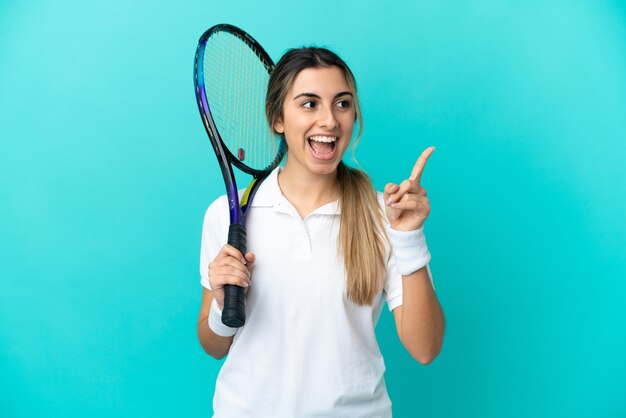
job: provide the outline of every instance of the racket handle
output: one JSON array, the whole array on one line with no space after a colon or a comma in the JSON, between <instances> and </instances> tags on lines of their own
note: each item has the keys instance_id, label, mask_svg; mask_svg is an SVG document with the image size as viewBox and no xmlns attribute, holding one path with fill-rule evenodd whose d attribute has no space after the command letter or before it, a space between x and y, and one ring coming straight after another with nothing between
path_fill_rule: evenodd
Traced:
<instances>
[{"instance_id":1,"label":"racket handle","mask_svg":"<svg viewBox=\"0 0 626 418\"><path fill-rule=\"evenodd\" d=\"M245 295L244 288L234 285L226 285L224 288L224 307L222 313L222 322L227 326L234 328L242 327L245 323ZM245 256L247 244L247 238L245 228L239 224L231 224L229 228L228 239L228 244L236 248Z\"/></svg>"}]
</instances>

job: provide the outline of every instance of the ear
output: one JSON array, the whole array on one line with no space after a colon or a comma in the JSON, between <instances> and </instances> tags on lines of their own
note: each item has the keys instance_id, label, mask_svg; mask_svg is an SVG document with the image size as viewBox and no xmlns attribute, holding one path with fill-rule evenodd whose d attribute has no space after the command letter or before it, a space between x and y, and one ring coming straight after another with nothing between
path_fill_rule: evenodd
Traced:
<instances>
[{"instance_id":1,"label":"ear","mask_svg":"<svg viewBox=\"0 0 626 418\"><path fill-rule=\"evenodd\" d=\"M273 127L273 128L275 132L280 134L284 133L284 128L283 123L281 118L279 118L274 122Z\"/></svg>"}]
</instances>

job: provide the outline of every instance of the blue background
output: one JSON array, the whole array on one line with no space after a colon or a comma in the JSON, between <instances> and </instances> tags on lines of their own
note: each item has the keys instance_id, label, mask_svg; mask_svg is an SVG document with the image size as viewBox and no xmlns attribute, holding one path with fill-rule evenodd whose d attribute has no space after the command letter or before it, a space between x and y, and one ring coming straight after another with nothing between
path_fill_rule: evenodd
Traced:
<instances>
[{"instance_id":1,"label":"blue background","mask_svg":"<svg viewBox=\"0 0 626 418\"><path fill-rule=\"evenodd\" d=\"M144 417L209 416L215 379L221 363L206 356L195 339L201 292L198 267L202 218L207 205L224 191L218 167L197 112L191 72L197 39L212 24L227 22L239 25L258 39L275 60L289 47L313 44L334 48L351 66L359 84L366 129L356 156L378 186L405 179L423 148L437 146L422 177L433 208L425 228L433 259L430 265L448 324L443 351L431 366L415 363L398 342L391 314L384 312L378 327L395 417L626 417L626 308L626 165L626 5L616 1L507 2L487 1L306 2L216 1L4 1L0 5L0 409L1 417Z\"/></svg>"}]
</instances>

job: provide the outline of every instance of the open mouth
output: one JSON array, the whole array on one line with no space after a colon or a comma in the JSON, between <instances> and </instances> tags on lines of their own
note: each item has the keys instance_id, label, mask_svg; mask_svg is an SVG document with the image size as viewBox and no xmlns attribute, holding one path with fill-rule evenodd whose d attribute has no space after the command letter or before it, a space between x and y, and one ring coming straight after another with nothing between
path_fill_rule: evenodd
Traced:
<instances>
[{"instance_id":1,"label":"open mouth","mask_svg":"<svg viewBox=\"0 0 626 418\"><path fill-rule=\"evenodd\" d=\"M326 136L316 135L308 138L308 140L313 156L319 159L325 160L330 159L334 156L336 148L336 143L339 137L331 136Z\"/></svg>"}]
</instances>

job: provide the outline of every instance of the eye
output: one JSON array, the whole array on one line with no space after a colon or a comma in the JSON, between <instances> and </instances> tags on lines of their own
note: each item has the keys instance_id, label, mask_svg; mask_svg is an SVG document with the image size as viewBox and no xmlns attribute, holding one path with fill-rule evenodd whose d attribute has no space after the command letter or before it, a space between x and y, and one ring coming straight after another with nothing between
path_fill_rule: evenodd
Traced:
<instances>
[{"instance_id":1,"label":"eye","mask_svg":"<svg viewBox=\"0 0 626 418\"><path fill-rule=\"evenodd\" d=\"M317 104L313 101L304 101L301 106L305 108L314 108L316 105Z\"/></svg>"},{"instance_id":2,"label":"eye","mask_svg":"<svg viewBox=\"0 0 626 418\"><path fill-rule=\"evenodd\" d=\"M338 102L337 103L338 107L346 109L351 107L352 104L350 100L342 100Z\"/></svg>"}]
</instances>

